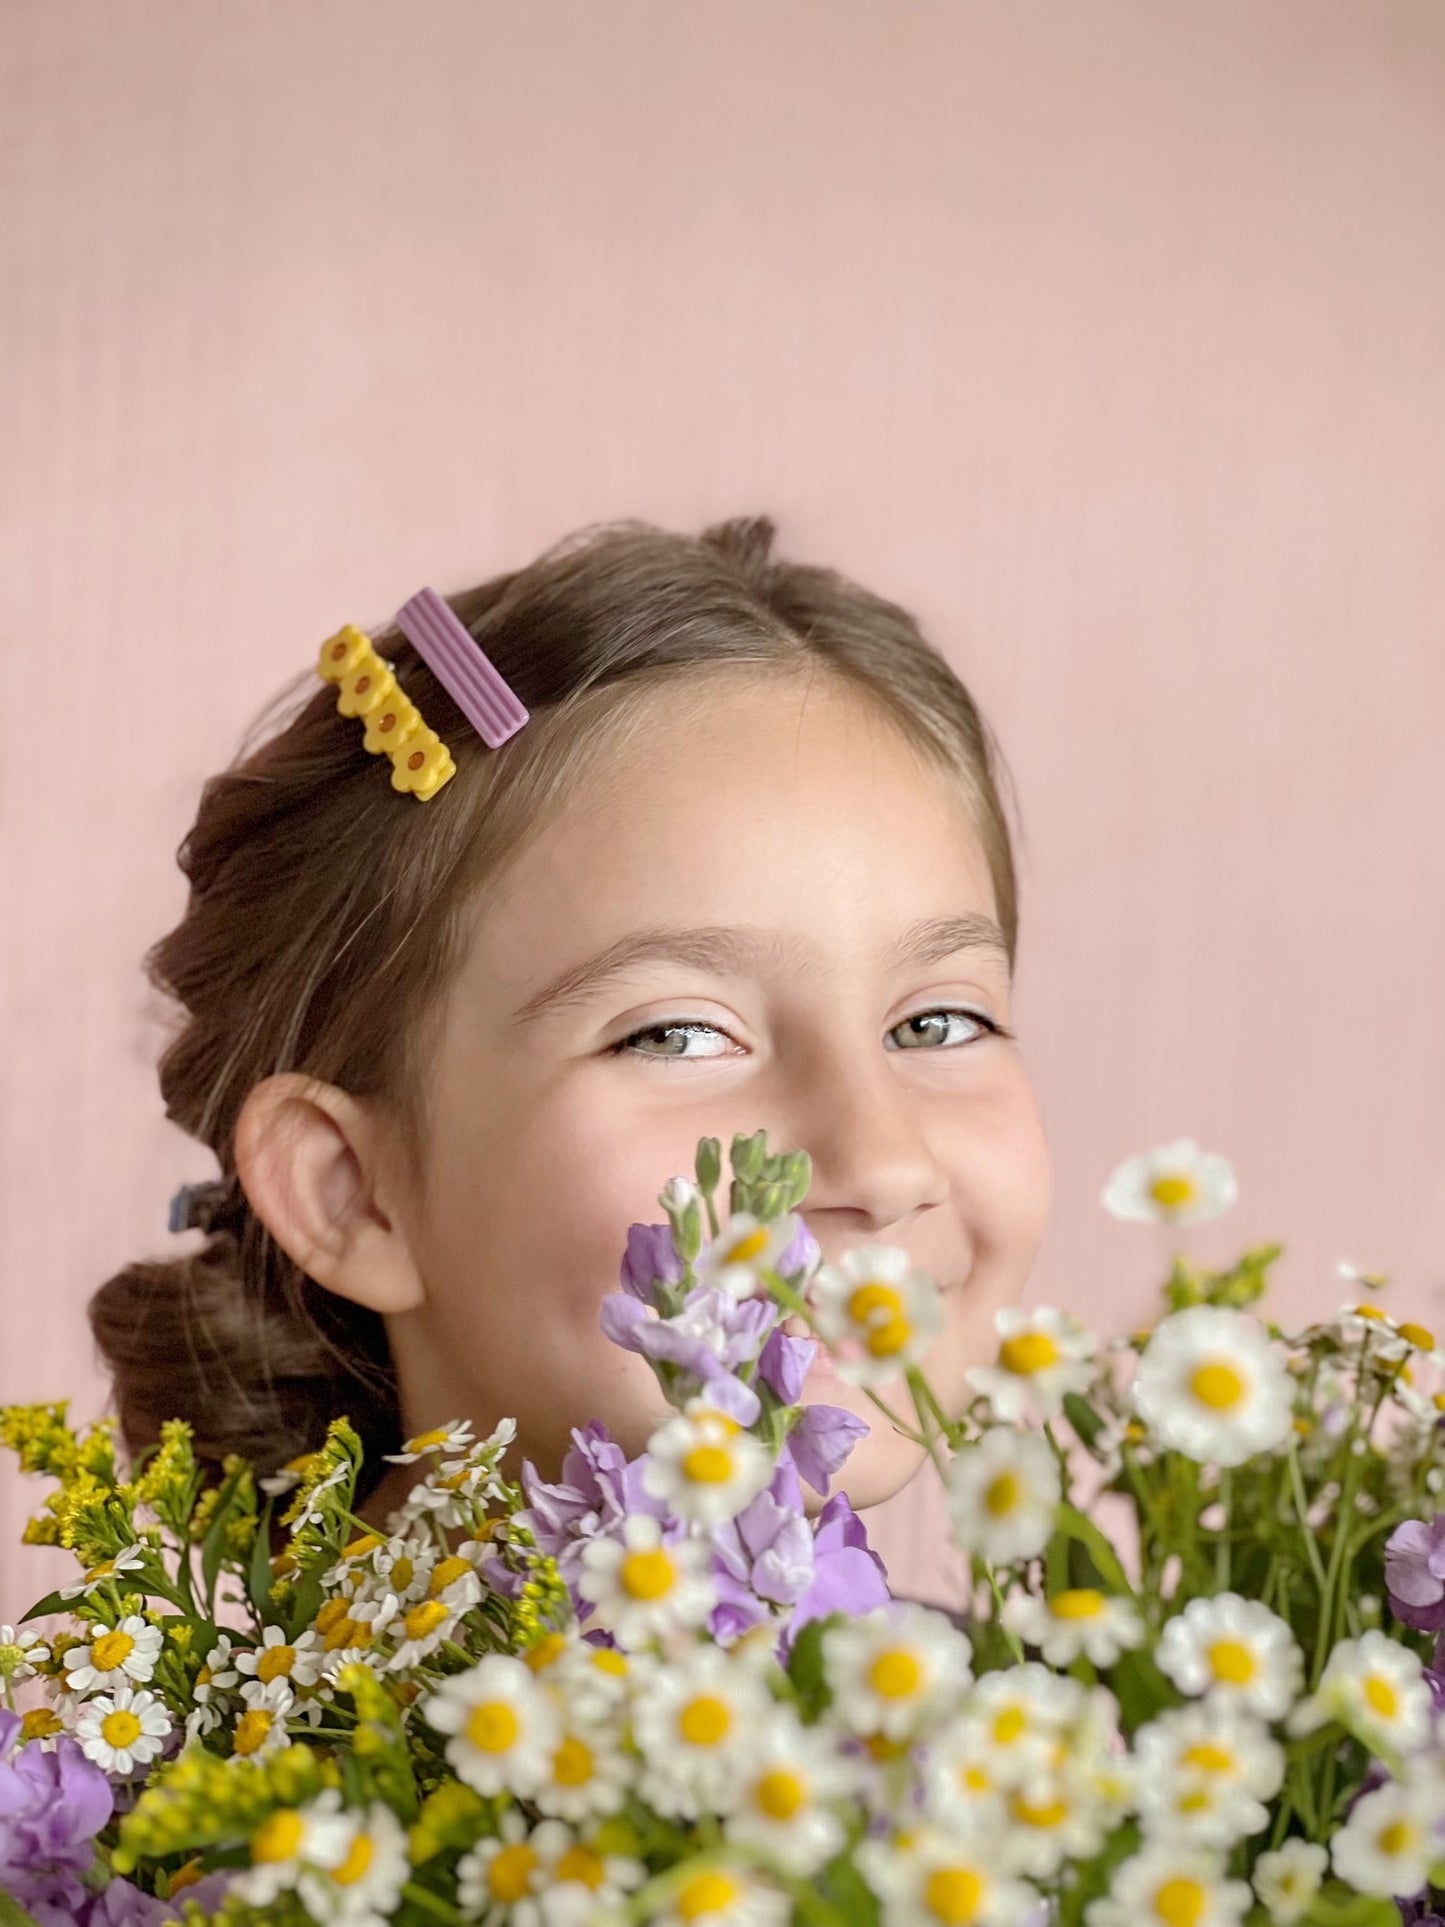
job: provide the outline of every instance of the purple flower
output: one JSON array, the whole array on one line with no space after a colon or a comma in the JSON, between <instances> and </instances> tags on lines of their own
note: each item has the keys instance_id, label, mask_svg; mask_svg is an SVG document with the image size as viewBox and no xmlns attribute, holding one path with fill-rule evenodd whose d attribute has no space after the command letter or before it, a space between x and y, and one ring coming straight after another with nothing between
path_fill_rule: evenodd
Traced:
<instances>
[{"instance_id":1,"label":"purple flower","mask_svg":"<svg viewBox=\"0 0 1445 1927\"><path fill-rule=\"evenodd\" d=\"M555 1557L564 1580L575 1590L585 1544L594 1537L618 1533L625 1517L642 1511L667 1521L666 1503L647 1493L641 1483L645 1454L630 1462L600 1421L592 1420L583 1428L572 1428L573 1447L567 1454L560 1483L541 1481L532 1462L524 1459L522 1481L530 1505L515 1516L533 1532L539 1549ZM664 1528L664 1539L677 1536L682 1524L677 1521L671 1534Z\"/></svg>"},{"instance_id":2,"label":"purple flower","mask_svg":"<svg viewBox=\"0 0 1445 1927\"><path fill-rule=\"evenodd\" d=\"M684 1268L676 1250L671 1224L633 1223L628 1230L626 1251L621 1265L619 1281L623 1291L647 1304L656 1304L655 1286L659 1281L676 1286L684 1277Z\"/></svg>"},{"instance_id":3,"label":"purple flower","mask_svg":"<svg viewBox=\"0 0 1445 1927\"><path fill-rule=\"evenodd\" d=\"M114 1803L111 1785L102 1769L87 1759L77 1741L63 1734L50 1752L34 1740L11 1753L22 1723L12 1712L0 1712L0 1889L16 1898L42 1921L68 1922L86 1896L81 1880L95 1862L94 1837L111 1817Z\"/></svg>"},{"instance_id":4,"label":"purple flower","mask_svg":"<svg viewBox=\"0 0 1445 1927\"><path fill-rule=\"evenodd\" d=\"M660 1375L669 1396L676 1396L679 1375L695 1382L681 1388L682 1398L705 1388L712 1401L744 1425L754 1424L762 1408L755 1392L733 1375L738 1366L754 1362L776 1320L778 1307L770 1300L756 1297L739 1301L709 1285L694 1286L679 1311L668 1317L653 1316L645 1305L622 1291L604 1296L599 1309L599 1325L610 1340L668 1369Z\"/></svg>"},{"instance_id":5,"label":"purple flower","mask_svg":"<svg viewBox=\"0 0 1445 1927\"><path fill-rule=\"evenodd\" d=\"M810 1338L791 1336L775 1325L768 1337L759 1360L758 1374L771 1388L784 1404L796 1404L800 1398L807 1373L818 1350L818 1342Z\"/></svg>"},{"instance_id":6,"label":"purple flower","mask_svg":"<svg viewBox=\"0 0 1445 1927\"><path fill-rule=\"evenodd\" d=\"M823 1496L827 1498L831 1476L839 1470L860 1438L866 1435L870 1429L866 1421L845 1409L825 1404L804 1406L802 1415L784 1443L783 1454L790 1456L800 1476Z\"/></svg>"},{"instance_id":7,"label":"purple flower","mask_svg":"<svg viewBox=\"0 0 1445 1927\"><path fill-rule=\"evenodd\" d=\"M886 1605L891 1598L885 1565L869 1543L865 1528L844 1492L830 1498L814 1523L815 1572L813 1582L798 1603L786 1632L789 1645L807 1620L840 1610L856 1616Z\"/></svg>"},{"instance_id":8,"label":"purple flower","mask_svg":"<svg viewBox=\"0 0 1445 1927\"><path fill-rule=\"evenodd\" d=\"M816 1565L814 1535L804 1513L797 1473L787 1459L780 1459L771 1483L734 1518L714 1532L711 1574L719 1599L709 1620L713 1637L729 1641L770 1616L773 1607L794 1605L812 1583Z\"/></svg>"},{"instance_id":9,"label":"purple flower","mask_svg":"<svg viewBox=\"0 0 1445 1927\"><path fill-rule=\"evenodd\" d=\"M1405 1522L1393 1531L1385 1546L1385 1580L1392 1610L1400 1620L1420 1630L1445 1632L1445 1513L1437 1513L1430 1524L1418 1519Z\"/></svg>"},{"instance_id":10,"label":"purple flower","mask_svg":"<svg viewBox=\"0 0 1445 1927\"><path fill-rule=\"evenodd\" d=\"M816 1240L800 1216L794 1213L797 1228L793 1237L780 1255L775 1269L782 1277L792 1279L793 1274L801 1272L806 1280L810 1277L821 1261L821 1250Z\"/></svg>"}]
</instances>

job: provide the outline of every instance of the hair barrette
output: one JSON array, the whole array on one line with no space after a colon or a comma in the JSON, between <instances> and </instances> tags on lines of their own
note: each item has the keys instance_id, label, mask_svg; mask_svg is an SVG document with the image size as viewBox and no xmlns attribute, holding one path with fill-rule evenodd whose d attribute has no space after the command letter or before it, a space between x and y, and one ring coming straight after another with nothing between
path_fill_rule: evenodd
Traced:
<instances>
[{"instance_id":1,"label":"hair barrette","mask_svg":"<svg viewBox=\"0 0 1445 1927\"><path fill-rule=\"evenodd\" d=\"M369 636L349 623L323 644L317 666L322 679L339 685L337 711L365 721L364 747L373 754L387 753L393 765L392 787L428 801L456 772L450 751L398 685L393 665L381 658ZM443 598L433 589L425 586L405 603L394 620L489 747L497 748L529 720L529 713Z\"/></svg>"},{"instance_id":2,"label":"hair barrette","mask_svg":"<svg viewBox=\"0 0 1445 1927\"><path fill-rule=\"evenodd\" d=\"M244 1208L244 1196L238 1197L231 1182L222 1178L183 1184L174 1195L170 1203L167 1229L174 1234L198 1228L208 1233L231 1218L239 1216Z\"/></svg>"}]
</instances>

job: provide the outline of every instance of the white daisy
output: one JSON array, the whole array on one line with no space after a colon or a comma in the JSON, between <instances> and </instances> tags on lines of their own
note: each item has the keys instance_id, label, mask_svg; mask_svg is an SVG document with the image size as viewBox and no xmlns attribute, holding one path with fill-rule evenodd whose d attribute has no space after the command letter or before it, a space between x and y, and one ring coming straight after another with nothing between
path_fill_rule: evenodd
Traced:
<instances>
[{"instance_id":1,"label":"white daisy","mask_svg":"<svg viewBox=\"0 0 1445 1927\"><path fill-rule=\"evenodd\" d=\"M186 1719L187 1739L213 1732L222 1722L223 1716L221 1696L239 1685L239 1674L231 1664L233 1643L231 1635L222 1633L208 1652L192 1686L193 1709Z\"/></svg>"},{"instance_id":2,"label":"white daisy","mask_svg":"<svg viewBox=\"0 0 1445 1927\"><path fill-rule=\"evenodd\" d=\"M490 1500L502 1497L505 1489L501 1476L487 1460L478 1457L475 1449L468 1458L446 1461L413 1488L408 1500L395 1517L408 1524L422 1519L444 1528L471 1527L479 1508L485 1510Z\"/></svg>"},{"instance_id":3,"label":"white daisy","mask_svg":"<svg viewBox=\"0 0 1445 1927\"><path fill-rule=\"evenodd\" d=\"M1033 1888L1005 1873L999 1866L998 1841L980 1828L949 1830L926 1826L886 1840L869 1838L859 1845L856 1856L859 1869L881 1904L883 1927L916 1927L922 1922L955 1923L957 1927L1023 1927L1039 1910L1039 1897Z\"/></svg>"},{"instance_id":4,"label":"white daisy","mask_svg":"<svg viewBox=\"0 0 1445 1927\"><path fill-rule=\"evenodd\" d=\"M1231 1207L1238 1197L1238 1185L1232 1165L1222 1154L1202 1152L1194 1139L1183 1138L1128 1158L1113 1170L1100 1196L1104 1206L1115 1218L1185 1225L1216 1217Z\"/></svg>"},{"instance_id":5,"label":"white daisy","mask_svg":"<svg viewBox=\"0 0 1445 1927\"><path fill-rule=\"evenodd\" d=\"M233 1758L264 1758L283 1749L290 1741L285 1721L295 1705L295 1696L288 1682L279 1678L266 1682L251 1680L240 1688L245 1710L237 1721L232 1738Z\"/></svg>"},{"instance_id":6,"label":"white daisy","mask_svg":"<svg viewBox=\"0 0 1445 1927\"><path fill-rule=\"evenodd\" d=\"M1131 1601L1090 1588L1070 1588L1044 1599L1019 1589L1006 1598L1001 1616L1003 1624L1027 1644L1038 1648L1048 1665L1067 1666L1082 1655L1097 1666L1111 1666L1125 1650L1141 1645L1146 1631Z\"/></svg>"},{"instance_id":7,"label":"white daisy","mask_svg":"<svg viewBox=\"0 0 1445 1927\"><path fill-rule=\"evenodd\" d=\"M1315 1692L1295 1708L1286 1725L1292 1736L1306 1733L1331 1720L1337 1721L1370 1748L1406 1753L1426 1744L1433 1726L1433 1700L1421 1660L1414 1652L1374 1628L1355 1639L1342 1640L1334 1646Z\"/></svg>"},{"instance_id":8,"label":"white daisy","mask_svg":"<svg viewBox=\"0 0 1445 1927\"><path fill-rule=\"evenodd\" d=\"M1285 1762L1283 1750L1261 1721L1224 1699L1212 1697L1204 1702L1164 1711L1138 1730L1133 1741L1138 1773L1137 1798L1146 1833L1196 1842L1203 1846L1226 1848L1239 1838L1261 1831L1270 1818L1266 1805L1282 1785Z\"/></svg>"},{"instance_id":9,"label":"white daisy","mask_svg":"<svg viewBox=\"0 0 1445 1927\"><path fill-rule=\"evenodd\" d=\"M1292 1927L1309 1908L1320 1889L1329 1860L1329 1852L1325 1846L1292 1836L1278 1849L1260 1854L1253 1867L1253 1884L1257 1897L1268 1913L1274 1927Z\"/></svg>"},{"instance_id":10,"label":"white daisy","mask_svg":"<svg viewBox=\"0 0 1445 1927\"><path fill-rule=\"evenodd\" d=\"M50 1657L50 1648L33 1629L23 1628L18 1630L10 1624L0 1624L0 1680L9 1685L35 1677L37 1665Z\"/></svg>"},{"instance_id":11,"label":"white daisy","mask_svg":"<svg viewBox=\"0 0 1445 1927\"><path fill-rule=\"evenodd\" d=\"M469 1670L442 1679L437 1692L420 1706L423 1716L437 1731L450 1735L445 1755L459 1777L485 1797L507 1792L521 1798L531 1797L548 1778L551 1760L561 1737L561 1717L548 1691L523 1662L510 1654L490 1654Z\"/></svg>"},{"instance_id":12,"label":"white daisy","mask_svg":"<svg viewBox=\"0 0 1445 1927\"><path fill-rule=\"evenodd\" d=\"M87 1702L73 1730L86 1756L107 1772L125 1777L157 1756L172 1728L171 1717L163 1704L152 1692L123 1684Z\"/></svg>"},{"instance_id":13,"label":"white daisy","mask_svg":"<svg viewBox=\"0 0 1445 1927\"><path fill-rule=\"evenodd\" d=\"M391 1624L391 1633L401 1641L385 1665L387 1671L402 1671L414 1666L436 1649L455 1630L459 1614L439 1599L427 1599L410 1608Z\"/></svg>"},{"instance_id":14,"label":"white daisy","mask_svg":"<svg viewBox=\"0 0 1445 1927\"><path fill-rule=\"evenodd\" d=\"M89 1644L65 1652L66 1689L80 1694L98 1690L111 1691L126 1683L144 1683L152 1678L161 1649L162 1631L148 1623L139 1615L132 1614L122 1619L115 1628L99 1628Z\"/></svg>"},{"instance_id":15,"label":"white daisy","mask_svg":"<svg viewBox=\"0 0 1445 1927\"><path fill-rule=\"evenodd\" d=\"M1114 1785L1078 1769L1066 1754L1056 1770L1011 1791L1006 1804L1007 1831L1002 1835L1004 1860L1012 1871L1040 1880L1050 1879L1069 1861L1088 1860L1100 1851L1111 1830L1117 1825L1127 1802L1120 1797Z\"/></svg>"},{"instance_id":16,"label":"white daisy","mask_svg":"<svg viewBox=\"0 0 1445 1927\"><path fill-rule=\"evenodd\" d=\"M1246 1883L1227 1878L1223 1856L1204 1848L1160 1842L1148 1844L1116 1870L1107 1896L1089 1904L1085 1912L1086 1927L1177 1927L1184 1921L1191 1927L1240 1927L1253 1898Z\"/></svg>"},{"instance_id":17,"label":"white daisy","mask_svg":"<svg viewBox=\"0 0 1445 1927\"><path fill-rule=\"evenodd\" d=\"M771 1480L775 1466L767 1447L730 1416L709 1404L705 1393L690 1400L684 1411L661 1424L649 1438L642 1473L644 1491L666 1502L677 1516L702 1527L715 1528L735 1518Z\"/></svg>"},{"instance_id":18,"label":"white daisy","mask_svg":"<svg viewBox=\"0 0 1445 1927\"><path fill-rule=\"evenodd\" d=\"M490 1545L469 1538L454 1551L436 1560L427 1574L424 1591L428 1600L439 1602L459 1614L480 1603L486 1588L478 1570L479 1563L491 1553Z\"/></svg>"},{"instance_id":19,"label":"white daisy","mask_svg":"<svg viewBox=\"0 0 1445 1927\"><path fill-rule=\"evenodd\" d=\"M82 1596L89 1597L101 1587L138 1569L144 1562L144 1549L136 1544L122 1549L111 1558L101 1562L87 1571L80 1582L60 1590L58 1595L61 1600L69 1601Z\"/></svg>"},{"instance_id":20,"label":"white daisy","mask_svg":"<svg viewBox=\"0 0 1445 1927\"><path fill-rule=\"evenodd\" d=\"M734 1212L722 1226L717 1237L703 1248L694 1271L698 1283L713 1287L740 1301L767 1290L761 1273L764 1268L775 1269L800 1226L795 1214L785 1213L767 1224L747 1212Z\"/></svg>"},{"instance_id":21,"label":"white daisy","mask_svg":"<svg viewBox=\"0 0 1445 1927\"><path fill-rule=\"evenodd\" d=\"M1438 1786L1392 1782L1367 1793L1353 1806L1343 1827L1333 1837L1330 1850L1335 1873L1359 1892L1386 1897L1413 1895L1426 1885L1431 1867L1440 1857L1440 1828L1445 1818Z\"/></svg>"},{"instance_id":22,"label":"white daisy","mask_svg":"<svg viewBox=\"0 0 1445 1927\"><path fill-rule=\"evenodd\" d=\"M574 1823L616 1812L623 1804L635 1764L623 1750L621 1731L614 1719L585 1719L561 1692L557 1700L564 1721L561 1735L549 1758L546 1776L534 1797L541 1813Z\"/></svg>"},{"instance_id":23,"label":"white daisy","mask_svg":"<svg viewBox=\"0 0 1445 1927\"><path fill-rule=\"evenodd\" d=\"M1281 1446L1293 1436L1293 1384L1279 1354L1260 1322L1245 1313L1218 1306L1196 1305L1161 1319L1143 1352L1132 1388L1133 1403L1157 1441L1197 1461L1232 1466Z\"/></svg>"},{"instance_id":24,"label":"white daisy","mask_svg":"<svg viewBox=\"0 0 1445 1927\"><path fill-rule=\"evenodd\" d=\"M281 1626L271 1625L265 1628L262 1645L258 1648L237 1652L234 1664L239 1672L264 1684L276 1679L288 1680L294 1687L310 1687L319 1679L324 1655L318 1634L310 1628L289 1642Z\"/></svg>"},{"instance_id":25,"label":"white daisy","mask_svg":"<svg viewBox=\"0 0 1445 1927\"><path fill-rule=\"evenodd\" d=\"M413 1463L431 1454L454 1453L466 1451L473 1443L472 1423L469 1419L448 1423L425 1431L405 1441L400 1452L384 1455L389 1462L405 1464Z\"/></svg>"},{"instance_id":26,"label":"white daisy","mask_svg":"<svg viewBox=\"0 0 1445 1927\"><path fill-rule=\"evenodd\" d=\"M629 1686L638 1661L615 1647L593 1643L574 1631L569 1634L548 1632L521 1656L532 1672L544 1679L571 1717L589 1724L606 1724L616 1721L629 1693Z\"/></svg>"},{"instance_id":27,"label":"white daisy","mask_svg":"<svg viewBox=\"0 0 1445 1927\"><path fill-rule=\"evenodd\" d=\"M458 1901L465 1918L515 1927L591 1927L647 1877L641 1861L602 1851L574 1828L553 1817L531 1826L515 1807L501 1815L496 1834L481 1841L461 1859L457 1867Z\"/></svg>"},{"instance_id":28,"label":"white daisy","mask_svg":"<svg viewBox=\"0 0 1445 1927\"><path fill-rule=\"evenodd\" d=\"M1181 1692L1194 1697L1208 1693L1232 1699L1265 1719L1281 1719L1295 1700L1303 1681L1303 1655L1288 1625L1266 1607L1232 1592L1194 1599L1166 1623L1155 1652L1156 1663Z\"/></svg>"},{"instance_id":29,"label":"white daisy","mask_svg":"<svg viewBox=\"0 0 1445 1927\"><path fill-rule=\"evenodd\" d=\"M643 1762L637 1783L639 1794L661 1814L693 1818L704 1812L727 1814L739 1803L741 1775L751 1760L766 1713L773 1704L760 1664L750 1656L714 1646L700 1645L654 1673L646 1692L635 1697L632 1716L634 1738Z\"/></svg>"},{"instance_id":30,"label":"white daisy","mask_svg":"<svg viewBox=\"0 0 1445 1927\"><path fill-rule=\"evenodd\" d=\"M827 1628L822 1641L824 1670L831 1691L833 1712L858 1736L878 1734L889 1740L902 1740L946 1708L955 1708L972 1679L970 1641L942 1613L912 1602L897 1602Z\"/></svg>"},{"instance_id":31,"label":"white daisy","mask_svg":"<svg viewBox=\"0 0 1445 1927\"><path fill-rule=\"evenodd\" d=\"M345 1856L352 1828L350 1818L343 1812L340 1791L330 1787L300 1808L279 1807L250 1834L250 1867L233 1875L227 1891L253 1907L268 1907L282 1893L295 1889L304 1868L336 1866Z\"/></svg>"},{"instance_id":32,"label":"white daisy","mask_svg":"<svg viewBox=\"0 0 1445 1927\"><path fill-rule=\"evenodd\" d=\"M977 1680L956 1717L930 1743L925 1797L942 1819L960 1807L971 1807L983 1792L1001 1793L1033 1783L1053 1769L1074 1728L1083 1722L1089 1702L1084 1685L1031 1660L989 1672Z\"/></svg>"},{"instance_id":33,"label":"white daisy","mask_svg":"<svg viewBox=\"0 0 1445 1927\"><path fill-rule=\"evenodd\" d=\"M1085 1326L1068 1312L1046 1307L1030 1311L1013 1306L999 1308L993 1320L1001 1341L994 1365L970 1368L965 1376L974 1390L985 1395L996 1417L1008 1424L1018 1424L1032 1417L1042 1421L1056 1416L1069 1392L1083 1393L1093 1380L1098 1343Z\"/></svg>"},{"instance_id":34,"label":"white daisy","mask_svg":"<svg viewBox=\"0 0 1445 1927\"><path fill-rule=\"evenodd\" d=\"M820 1264L807 1289L819 1335L831 1350L838 1376L864 1385L882 1382L919 1363L945 1323L940 1289L929 1275L913 1266L905 1250L885 1245L864 1245L844 1254L837 1265Z\"/></svg>"},{"instance_id":35,"label":"white daisy","mask_svg":"<svg viewBox=\"0 0 1445 1927\"><path fill-rule=\"evenodd\" d=\"M625 1519L621 1536L595 1536L584 1546L576 1590L596 1608L587 1625L612 1632L623 1647L633 1651L669 1631L700 1628L716 1604L716 1591L708 1573L712 1546L703 1539L685 1538L663 1545L660 1521L648 1514L632 1514Z\"/></svg>"},{"instance_id":36,"label":"white daisy","mask_svg":"<svg viewBox=\"0 0 1445 1927\"><path fill-rule=\"evenodd\" d=\"M847 1830L834 1805L857 1792L859 1777L854 1763L841 1754L825 1728L805 1726L793 1711L779 1705L765 1715L740 1778L737 1806L724 1820L725 1837L762 1852L795 1876L806 1877L816 1873L844 1845Z\"/></svg>"},{"instance_id":37,"label":"white daisy","mask_svg":"<svg viewBox=\"0 0 1445 1927\"><path fill-rule=\"evenodd\" d=\"M949 1502L956 1543L967 1553L975 1553L994 1566L1008 1565L1038 1556L1048 1543L1063 1489L1056 1454L1038 1434L997 1427L955 1453L947 1467Z\"/></svg>"},{"instance_id":38,"label":"white daisy","mask_svg":"<svg viewBox=\"0 0 1445 1927\"><path fill-rule=\"evenodd\" d=\"M651 1927L787 1927L794 1917L791 1898L761 1873L741 1866L709 1866L684 1875L669 1907L649 1917Z\"/></svg>"},{"instance_id":39,"label":"white daisy","mask_svg":"<svg viewBox=\"0 0 1445 1927\"><path fill-rule=\"evenodd\" d=\"M303 1865L296 1885L312 1919L322 1923L347 1923L349 1927L387 1927L410 1872L407 1835L396 1815L379 1802L372 1802L364 1812L348 1812L349 1834L343 1855L333 1863L322 1867Z\"/></svg>"}]
</instances>

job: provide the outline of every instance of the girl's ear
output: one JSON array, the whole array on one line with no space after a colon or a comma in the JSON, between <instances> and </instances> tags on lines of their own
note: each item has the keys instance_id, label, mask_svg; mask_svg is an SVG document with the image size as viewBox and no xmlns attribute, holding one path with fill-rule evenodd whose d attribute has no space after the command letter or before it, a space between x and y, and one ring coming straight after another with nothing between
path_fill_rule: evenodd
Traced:
<instances>
[{"instance_id":1,"label":"girl's ear","mask_svg":"<svg viewBox=\"0 0 1445 1927\"><path fill-rule=\"evenodd\" d=\"M368 1107L337 1087L297 1073L278 1073L264 1079L249 1091L235 1126L236 1167L250 1205L281 1247L311 1278L340 1296L384 1315L412 1310L424 1302L425 1292L403 1227L385 1158L386 1138L380 1122Z\"/></svg>"}]
</instances>

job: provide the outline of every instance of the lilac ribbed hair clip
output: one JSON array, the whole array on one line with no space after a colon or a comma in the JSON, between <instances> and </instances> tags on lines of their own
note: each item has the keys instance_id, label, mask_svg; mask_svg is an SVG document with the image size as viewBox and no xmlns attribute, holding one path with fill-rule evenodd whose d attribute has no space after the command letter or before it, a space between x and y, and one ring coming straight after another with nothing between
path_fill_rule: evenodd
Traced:
<instances>
[{"instance_id":1,"label":"lilac ribbed hair clip","mask_svg":"<svg viewBox=\"0 0 1445 1927\"><path fill-rule=\"evenodd\" d=\"M431 587L423 587L404 604L396 616L396 625L410 641L487 744L495 749L514 734L529 720L529 713L443 598Z\"/></svg>"}]
</instances>

